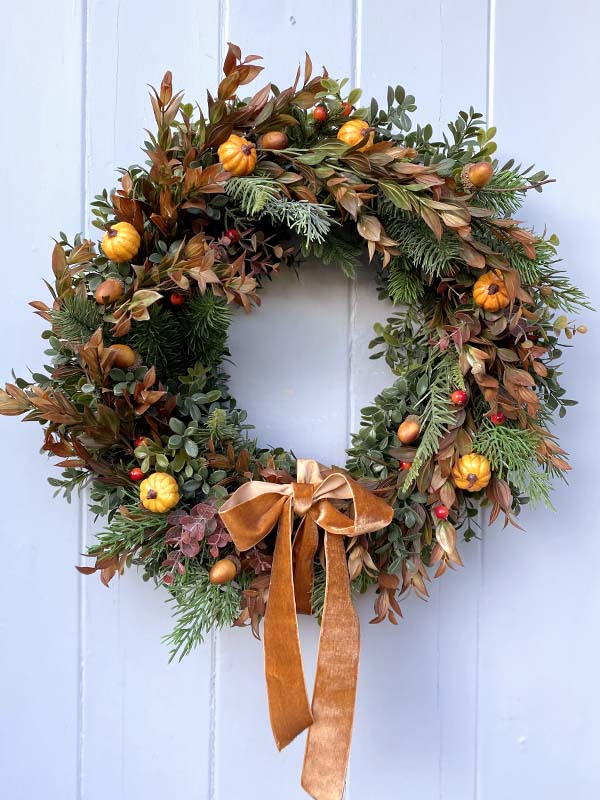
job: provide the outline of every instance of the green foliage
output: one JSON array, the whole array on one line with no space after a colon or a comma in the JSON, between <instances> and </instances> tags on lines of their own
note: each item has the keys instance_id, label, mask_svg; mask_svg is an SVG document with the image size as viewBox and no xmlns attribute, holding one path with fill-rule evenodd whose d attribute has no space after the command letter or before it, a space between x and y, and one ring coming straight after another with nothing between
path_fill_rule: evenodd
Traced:
<instances>
[{"instance_id":1,"label":"green foliage","mask_svg":"<svg viewBox=\"0 0 600 800\"><path fill-rule=\"evenodd\" d=\"M519 172L515 170L503 170L495 172L488 185L478 191L476 203L492 210L496 215L510 217L517 212L523 203L527 186Z\"/></svg>"},{"instance_id":2,"label":"green foliage","mask_svg":"<svg viewBox=\"0 0 600 800\"><path fill-rule=\"evenodd\" d=\"M163 546L163 537L168 527L167 515L155 514L140 508L135 497L130 493L124 506L126 513L119 513L114 515L105 529L97 535L97 542L89 548L89 555L104 558L109 558L113 556L127 556L127 566L136 563L135 558L141 547L162 550Z\"/></svg>"},{"instance_id":3,"label":"green foliage","mask_svg":"<svg viewBox=\"0 0 600 800\"><path fill-rule=\"evenodd\" d=\"M199 361L209 369L220 363L226 353L227 334L232 316L231 306L222 298L215 296L210 290L203 295L194 295L187 303L181 314L183 333L182 351L187 353L186 361L195 360Z\"/></svg>"},{"instance_id":4,"label":"green foliage","mask_svg":"<svg viewBox=\"0 0 600 800\"><path fill-rule=\"evenodd\" d=\"M78 343L85 343L102 324L103 318L98 306L85 298L75 295L63 297L59 310L51 311L52 324L54 333L62 340Z\"/></svg>"},{"instance_id":5,"label":"green foliage","mask_svg":"<svg viewBox=\"0 0 600 800\"><path fill-rule=\"evenodd\" d=\"M346 276L353 279L362 262L362 250L356 243L343 238L332 230L322 242L304 239L301 245L301 252L304 257L315 257L327 265L334 263L341 269Z\"/></svg>"},{"instance_id":6,"label":"green foliage","mask_svg":"<svg viewBox=\"0 0 600 800\"><path fill-rule=\"evenodd\" d=\"M431 354L424 372L417 383L417 392L419 396L416 412L419 416L421 427L421 438L404 483L405 490L416 479L422 467L438 450L440 441L455 420L455 410L449 403L449 397L455 387L454 379L456 364L456 355L451 349L442 353L434 351Z\"/></svg>"},{"instance_id":7,"label":"green foliage","mask_svg":"<svg viewBox=\"0 0 600 800\"><path fill-rule=\"evenodd\" d=\"M328 236L333 220L330 214L335 210L330 205L283 199L276 199L266 202L263 213L270 217L274 223L288 228L296 233L309 243L315 242L322 245Z\"/></svg>"},{"instance_id":8,"label":"green foliage","mask_svg":"<svg viewBox=\"0 0 600 800\"><path fill-rule=\"evenodd\" d=\"M173 617L175 621L173 631L163 638L170 648L170 661L176 658L180 660L188 654L203 641L206 633L214 627L219 628L231 625L240 614L240 596L238 588L234 584L216 585L211 584L208 577L208 569L194 561L189 561L184 576L179 576L169 589L174 606Z\"/></svg>"},{"instance_id":9,"label":"green foliage","mask_svg":"<svg viewBox=\"0 0 600 800\"><path fill-rule=\"evenodd\" d=\"M281 196L281 187L277 182L265 177L256 176L230 178L227 183L226 188L227 195L239 206L245 215L253 217L264 211L268 203Z\"/></svg>"},{"instance_id":10,"label":"green foliage","mask_svg":"<svg viewBox=\"0 0 600 800\"><path fill-rule=\"evenodd\" d=\"M422 279L419 274L413 271L410 262L402 256L392 258L388 267L388 275L386 283L387 292L392 301L397 305L409 305L417 303L423 296L425 291Z\"/></svg>"},{"instance_id":11,"label":"green foliage","mask_svg":"<svg viewBox=\"0 0 600 800\"><path fill-rule=\"evenodd\" d=\"M517 428L511 424L495 426L488 421L482 424L473 441L473 451L487 457L494 472L513 486L517 492L526 495L535 504L542 502L552 508L550 497L551 486L549 473L540 468L537 455L540 439L539 435L530 430Z\"/></svg>"},{"instance_id":12,"label":"green foliage","mask_svg":"<svg viewBox=\"0 0 600 800\"><path fill-rule=\"evenodd\" d=\"M155 304L149 308L149 317L147 321L138 322L133 324L127 342L140 356L144 364L155 366L158 378L165 383L170 376L175 375L184 368L185 342L178 315L169 309Z\"/></svg>"},{"instance_id":13,"label":"green foliage","mask_svg":"<svg viewBox=\"0 0 600 800\"><path fill-rule=\"evenodd\" d=\"M437 240L430 228L419 218L395 207L389 202L383 199L380 203L380 213L387 232L398 244L405 261L405 265L410 264L422 281L424 276L443 276L452 274L459 256L458 240L454 234L448 231L444 232L441 241Z\"/></svg>"}]
</instances>

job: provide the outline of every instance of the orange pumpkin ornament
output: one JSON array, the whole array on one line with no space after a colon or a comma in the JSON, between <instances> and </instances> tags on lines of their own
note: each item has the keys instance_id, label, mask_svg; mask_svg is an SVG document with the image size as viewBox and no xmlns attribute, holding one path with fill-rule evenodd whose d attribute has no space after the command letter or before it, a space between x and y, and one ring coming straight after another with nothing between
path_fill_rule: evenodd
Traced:
<instances>
[{"instance_id":1,"label":"orange pumpkin ornament","mask_svg":"<svg viewBox=\"0 0 600 800\"><path fill-rule=\"evenodd\" d=\"M257 159L256 148L254 144L242 137L232 134L218 149L218 156L221 163L225 170L238 177L252 174L255 168Z\"/></svg>"},{"instance_id":2,"label":"orange pumpkin ornament","mask_svg":"<svg viewBox=\"0 0 600 800\"><path fill-rule=\"evenodd\" d=\"M143 506L150 511L154 513L165 513L177 505L180 498L177 481L172 476L165 473L155 472L148 476L140 485L140 499Z\"/></svg>"},{"instance_id":3,"label":"orange pumpkin ornament","mask_svg":"<svg viewBox=\"0 0 600 800\"><path fill-rule=\"evenodd\" d=\"M459 458L453 469L452 476L457 487L471 492L479 491L487 486L491 478L491 468L490 463L485 456L473 453L469 453Z\"/></svg>"},{"instance_id":4,"label":"orange pumpkin ornament","mask_svg":"<svg viewBox=\"0 0 600 800\"><path fill-rule=\"evenodd\" d=\"M104 236L102 242L102 249L106 256L112 261L116 263L120 263L131 260L137 253L139 249L141 241L140 235L133 225L127 222L119 222L110 226Z\"/></svg>"},{"instance_id":5,"label":"orange pumpkin ornament","mask_svg":"<svg viewBox=\"0 0 600 800\"><path fill-rule=\"evenodd\" d=\"M367 137L369 137L365 144L357 150L364 152L368 151L373 145L374 137L374 133L366 121L359 119L351 119L340 128L337 134L337 138L351 147L355 146Z\"/></svg>"},{"instance_id":6,"label":"orange pumpkin ornament","mask_svg":"<svg viewBox=\"0 0 600 800\"><path fill-rule=\"evenodd\" d=\"M473 298L475 303L486 310L494 312L503 309L509 305L510 301L504 280L500 271L496 270L486 272L476 281L473 287Z\"/></svg>"}]
</instances>

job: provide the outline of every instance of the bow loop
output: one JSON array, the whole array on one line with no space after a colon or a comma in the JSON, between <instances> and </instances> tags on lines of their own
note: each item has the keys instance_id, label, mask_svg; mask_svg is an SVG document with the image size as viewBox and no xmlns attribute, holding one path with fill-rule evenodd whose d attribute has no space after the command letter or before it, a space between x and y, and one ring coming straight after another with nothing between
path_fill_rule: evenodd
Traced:
<instances>
[{"instance_id":1,"label":"bow loop","mask_svg":"<svg viewBox=\"0 0 600 800\"><path fill-rule=\"evenodd\" d=\"M236 490L222 506L219 513L239 550L246 550L256 545L278 525L264 629L265 672L271 724L276 744L280 749L309 727L302 784L315 800L342 800L351 738L358 668L359 638L358 620L352 604L343 536L353 537L384 528L391 520L394 512L390 506L341 471L328 471L324 478L318 462L301 458L297 463L297 482L283 485L251 480ZM310 613L314 562L318 544L318 527L324 531L324 547L326 586L312 709L306 693L296 613ZM338 501L351 501L350 516L335 506ZM292 548L293 515L301 518Z\"/></svg>"}]
</instances>

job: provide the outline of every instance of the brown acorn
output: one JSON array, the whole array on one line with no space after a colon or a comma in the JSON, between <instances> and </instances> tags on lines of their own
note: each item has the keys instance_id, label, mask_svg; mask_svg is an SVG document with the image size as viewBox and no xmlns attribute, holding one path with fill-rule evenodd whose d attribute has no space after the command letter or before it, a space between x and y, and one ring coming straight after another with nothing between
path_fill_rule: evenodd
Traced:
<instances>
[{"instance_id":1,"label":"brown acorn","mask_svg":"<svg viewBox=\"0 0 600 800\"><path fill-rule=\"evenodd\" d=\"M262 149L273 150L282 150L287 148L289 141L287 136L284 132L276 131L271 131L266 133L261 137L259 145Z\"/></svg>"},{"instance_id":2,"label":"brown acorn","mask_svg":"<svg viewBox=\"0 0 600 800\"><path fill-rule=\"evenodd\" d=\"M238 570L238 565L229 557L216 561L209 571L209 580L211 584L224 584L230 582L236 577Z\"/></svg>"},{"instance_id":3,"label":"brown acorn","mask_svg":"<svg viewBox=\"0 0 600 800\"><path fill-rule=\"evenodd\" d=\"M489 183L493 175L493 168L490 162L484 161L466 165L461 172L461 179L464 187L470 190L483 188Z\"/></svg>"},{"instance_id":4,"label":"brown acorn","mask_svg":"<svg viewBox=\"0 0 600 800\"><path fill-rule=\"evenodd\" d=\"M400 425L398 428L397 433L398 438L402 444L407 445L411 444L418 439L420 432L420 425L418 417L414 415L409 415Z\"/></svg>"},{"instance_id":5,"label":"brown acorn","mask_svg":"<svg viewBox=\"0 0 600 800\"><path fill-rule=\"evenodd\" d=\"M96 302L100 305L110 305L116 302L123 294L123 284L120 280L113 278L109 278L101 283L97 288L94 295Z\"/></svg>"},{"instance_id":6,"label":"brown acorn","mask_svg":"<svg viewBox=\"0 0 600 800\"><path fill-rule=\"evenodd\" d=\"M122 344L115 344L108 347L107 351L117 354L116 355L113 363L116 368L127 369L133 365L137 359L137 355L133 349L130 346Z\"/></svg>"}]
</instances>

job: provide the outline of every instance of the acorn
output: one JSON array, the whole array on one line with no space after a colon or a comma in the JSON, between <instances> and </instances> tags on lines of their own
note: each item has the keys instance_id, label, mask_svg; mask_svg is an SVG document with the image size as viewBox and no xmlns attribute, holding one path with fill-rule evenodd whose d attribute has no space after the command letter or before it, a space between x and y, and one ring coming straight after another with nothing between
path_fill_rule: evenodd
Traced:
<instances>
[{"instance_id":1,"label":"acorn","mask_svg":"<svg viewBox=\"0 0 600 800\"><path fill-rule=\"evenodd\" d=\"M408 445L417 440L420 434L420 425L418 417L414 415L410 415L402 422L398 428L397 433L398 438L403 445Z\"/></svg>"},{"instance_id":2,"label":"acorn","mask_svg":"<svg viewBox=\"0 0 600 800\"><path fill-rule=\"evenodd\" d=\"M276 131L269 131L262 136L259 143L260 148L268 150L282 150L287 148L289 141L287 136L284 132Z\"/></svg>"},{"instance_id":3,"label":"acorn","mask_svg":"<svg viewBox=\"0 0 600 800\"><path fill-rule=\"evenodd\" d=\"M493 168L490 162L485 161L481 161L471 164L467 164L463 169L461 173L461 179L464 187L470 190L483 188L489 183L493 175Z\"/></svg>"},{"instance_id":4,"label":"acorn","mask_svg":"<svg viewBox=\"0 0 600 800\"><path fill-rule=\"evenodd\" d=\"M124 287L122 282L120 280L113 278L109 278L101 283L97 288L94 295L96 302L100 305L110 305L114 303L122 296Z\"/></svg>"},{"instance_id":5,"label":"acorn","mask_svg":"<svg viewBox=\"0 0 600 800\"><path fill-rule=\"evenodd\" d=\"M216 561L209 571L209 579L210 583L215 585L228 583L236 577L238 570L238 566L231 557L226 557L226 558Z\"/></svg>"},{"instance_id":6,"label":"acorn","mask_svg":"<svg viewBox=\"0 0 600 800\"><path fill-rule=\"evenodd\" d=\"M107 350L108 352L115 353L113 364L116 368L127 369L134 365L134 364L137 359L137 355L133 349L130 346L122 344L116 344L108 346Z\"/></svg>"}]
</instances>

